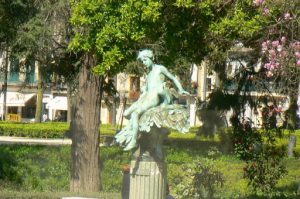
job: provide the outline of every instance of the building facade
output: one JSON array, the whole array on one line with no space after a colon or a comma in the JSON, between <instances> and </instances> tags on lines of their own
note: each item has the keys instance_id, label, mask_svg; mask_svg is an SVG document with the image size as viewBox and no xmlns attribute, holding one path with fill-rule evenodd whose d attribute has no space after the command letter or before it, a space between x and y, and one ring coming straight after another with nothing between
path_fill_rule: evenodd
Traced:
<instances>
[{"instance_id":1,"label":"building facade","mask_svg":"<svg viewBox=\"0 0 300 199\"><path fill-rule=\"evenodd\" d=\"M6 73L6 53L0 53L0 70L1 68L0 82L1 87L0 94L0 117L3 121L5 117L7 120L29 122L33 122L35 117L37 94L37 86L38 68L35 61L32 61L25 66L22 62L24 60L15 59L11 58L7 64L7 74ZM42 114L43 116L42 120L57 120L66 121L68 107L67 98L67 90L65 86L55 81L46 81L44 87ZM7 82L5 83L5 76L7 75ZM4 89L6 84L8 89Z\"/></svg>"}]
</instances>

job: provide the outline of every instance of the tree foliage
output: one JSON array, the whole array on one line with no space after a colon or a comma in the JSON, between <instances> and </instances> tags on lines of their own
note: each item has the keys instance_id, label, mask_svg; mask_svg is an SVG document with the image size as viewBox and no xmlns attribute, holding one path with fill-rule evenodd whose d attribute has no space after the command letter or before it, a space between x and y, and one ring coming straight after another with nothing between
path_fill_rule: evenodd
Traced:
<instances>
[{"instance_id":1,"label":"tree foliage","mask_svg":"<svg viewBox=\"0 0 300 199\"><path fill-rule=\"evenodd\" d=\"M115 74L120 71L121 71L127 59L134 57L137 50L136 46L138 42L145 38L145 33L158 18L160 15L160 6L159 2L154 0L146 1L135 1L131 0L127 1L81 1L73 1L73 13L71 21L76 28L75 30L76 34L71 43L70 48L76 51L91 52L97 57L98 64L92 70L97 74L105 75L106 74Z\"/></svg>"},{"instance_id":2,"label":"tree foliage","mask_svg":"<svg viewBox=\"0 0 300 199\"><path fill-rule=\"evenodd\" d=\"M32 2L29 3L25 0L19 0L13 1L5 0L1 0L0 3L0 39L1 43L4 42L8 45L15 39L18 28L28 20L34 13L34 3Z\"/></svg>"}]
</instances>

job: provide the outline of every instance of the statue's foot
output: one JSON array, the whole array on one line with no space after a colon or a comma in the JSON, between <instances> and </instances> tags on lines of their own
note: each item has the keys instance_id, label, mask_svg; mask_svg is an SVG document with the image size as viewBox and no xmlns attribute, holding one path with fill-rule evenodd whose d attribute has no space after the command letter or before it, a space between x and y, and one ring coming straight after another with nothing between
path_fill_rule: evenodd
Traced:
<instances>
[{"instance_id":1,"label":"statue's foot","mask_svg":"<svg viewBox=\"0 0 300 199\"><path fill-rule=\"evenodd\" d=\"M124 149L124 151L128 151L136 147L137 146L137 142L136 139L132 139L126 146Z\"/></svg>"}]
</instances>

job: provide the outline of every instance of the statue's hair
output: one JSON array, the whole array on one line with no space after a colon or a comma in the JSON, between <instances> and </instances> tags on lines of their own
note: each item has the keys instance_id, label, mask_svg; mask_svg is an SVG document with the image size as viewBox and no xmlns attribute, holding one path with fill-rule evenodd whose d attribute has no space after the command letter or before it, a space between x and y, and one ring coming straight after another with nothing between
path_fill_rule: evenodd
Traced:
<instances>
[{"instance_id":1,"label":"statue's hair","mask_svg":"<svg viewBox=\"0 0 300 199\"><path fill-rule=\"evenodd\" d=\"M148 49L144 49L144 50L139 51L137 59L141 59L143 57L147 57L151 59L152 61L154 56L153 53L153 51Z\"/></svg>"}]
</instances>

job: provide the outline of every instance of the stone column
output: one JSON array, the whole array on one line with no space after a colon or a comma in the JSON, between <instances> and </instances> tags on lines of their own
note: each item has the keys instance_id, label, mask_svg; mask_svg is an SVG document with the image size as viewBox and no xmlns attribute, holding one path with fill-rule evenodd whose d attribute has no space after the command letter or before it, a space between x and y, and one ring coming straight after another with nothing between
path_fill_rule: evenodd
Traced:
<instances>
[{"instance_id":1,"label":"stone column","mask_svg":"<svg viewBox=\"0 0 300 199\"><path fill-rule=\"evenodd\" d=\"M293 157L294 153L293 155L293 151L296 146L297 139L296 135L290 135L289 139L288 148L288 157Z\"/></svg>"},{"instance_id":2,"label":"stone column","mask_svg":"<svg viewBox=\"0 0 300 199\"><path fill-rule=\"evenodd\" d=\"M166 199L166 190L167 174L166 165L164 161L164 155L162 145L164 138L167 137L168 131L162 128L153 127L149 133L141 132L141 136L139 140L140 145L134 153L131 161L130 178L130 190L129 199Z\"/></svg>"}]
</instances>

